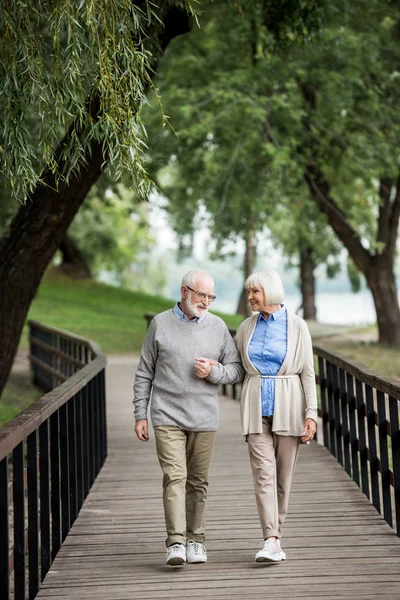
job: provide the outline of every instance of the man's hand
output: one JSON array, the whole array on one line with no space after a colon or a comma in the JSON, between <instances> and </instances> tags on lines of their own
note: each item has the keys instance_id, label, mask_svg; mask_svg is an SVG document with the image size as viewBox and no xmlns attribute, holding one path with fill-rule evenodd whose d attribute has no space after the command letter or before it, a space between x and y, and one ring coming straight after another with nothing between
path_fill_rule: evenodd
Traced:
<instances>
[{"instance_id":1,"label":"man's hand","mask_svg":"<svg viewBox=\"0 0 400 600\"><path fill-rule=\"evenodd\" d=\"M209 376L211 371L211 362L208 358L200 357L195 359L194 371L196 376L200 378L205 378Z\"/></svg>"},{"instance_id":2,"label":"man's hand","mask_svg":"<svg viewBox=\"0 0 400 600\"><path fill-rule=\"evenodd\" d=\"M146 419L142 419L137 421L136 421L134 429L137 436L139 440L143 441L147 441L149 440L148 431L148 420Z\"/></svg>"}]
</instances>

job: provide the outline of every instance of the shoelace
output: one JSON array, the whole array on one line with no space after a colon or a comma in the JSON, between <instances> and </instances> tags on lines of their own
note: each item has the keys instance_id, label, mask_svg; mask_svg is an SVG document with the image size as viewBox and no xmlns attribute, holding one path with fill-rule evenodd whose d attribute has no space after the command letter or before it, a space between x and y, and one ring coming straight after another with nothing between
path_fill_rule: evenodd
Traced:
<instances>
[{"instance_id":1,"label":"shoelace","mask_svg":"<svg viewBox=\"0 0 400 600\"><path fill-rule=\"evenodd\" d=\"M194 555L201 554L202 546L200 543L194 542L191 545L193 549Z\"/></svg>"},{"instance_id":2,"label":"shoelace","mask_svg":"<svg viewBox=\"0 0 400 600\"><path fill-rule=\"evenodd\" d=\"M171 546L168 549L169 553L170 552L177 550L180 550L181 544L175 544Z\"/></svg>"}]
</instances>

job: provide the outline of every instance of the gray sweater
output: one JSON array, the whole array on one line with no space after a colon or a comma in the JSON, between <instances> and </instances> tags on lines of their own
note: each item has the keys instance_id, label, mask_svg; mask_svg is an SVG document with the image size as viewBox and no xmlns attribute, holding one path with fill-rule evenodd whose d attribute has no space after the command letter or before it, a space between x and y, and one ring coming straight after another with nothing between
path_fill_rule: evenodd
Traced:
<instances>
[{"instance_id":1,"label":"gray sweater","mask_svg":"<svg viewBox=\"0 0 400 600\"><path fill-rule=\"evenodd\" d=\"M134 396L135 420L146 419L151 394L151 418L153 426L172 425L188 431L216 431L218 427L218 383L234 383L242 380L243 370L236 346L224 322L218 317L209 313L201 322L196 324L181 320L174 316L171 309L156 315L151 323L143 346L134 384ZM195 359L201 356L219 361L220 366L212 366L210 375L205 379L198 378L194 373Z\"/></svg>"}]
</instances>

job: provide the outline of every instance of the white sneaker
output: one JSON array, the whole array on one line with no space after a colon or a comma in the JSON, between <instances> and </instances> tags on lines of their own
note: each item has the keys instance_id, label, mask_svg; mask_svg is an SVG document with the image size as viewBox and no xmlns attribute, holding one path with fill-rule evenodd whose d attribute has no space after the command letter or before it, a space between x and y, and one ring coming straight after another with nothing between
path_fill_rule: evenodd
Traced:
<instances>
[{"instance_id":1,"label":"white sneaker","mask_svg":"<svg viewBox=\"0 0 400 600\"><path fill-rule=\"evenodd\" d=\"M256 555L255 558L256 562L280 562L282 559L280 547L278 545L277 540L273 539L274 538L270 538L265 541L264 546Z\"/></svg>"},{"instance_id":2,"label":"white sneaker","mask_svg":"<svg viewBox=\"0 0 400 600\"><path fill-rule=\"evenodd\" d=\"M280 539L277 539L277 544L280 551L281 558L282 560L286 560L286 553L282 550L280 542Z\"/></svg>"},{"instance_id":3,"label":"white sneaker","mask_svg":"<svg viewBox=\"0 0 400 600\"><path fill-rule=\"evenodd\" d=\"M186 561L189 563L204 563L207 561L207 557L206 550L203 544L191 540L187 542L186 553Z\"/></svg>"},{"instance_id":4,"label":"white sneaker","mask_svg":"<svg viewBox=\"0 0 400 600\"><path fill-rule=\"evenodd\" d=\"M180 543L175 543L167 548L166 557L166 564L173 566L180 566L186 563L186 550L184 545Z\"/></svg>"}]
</instances>

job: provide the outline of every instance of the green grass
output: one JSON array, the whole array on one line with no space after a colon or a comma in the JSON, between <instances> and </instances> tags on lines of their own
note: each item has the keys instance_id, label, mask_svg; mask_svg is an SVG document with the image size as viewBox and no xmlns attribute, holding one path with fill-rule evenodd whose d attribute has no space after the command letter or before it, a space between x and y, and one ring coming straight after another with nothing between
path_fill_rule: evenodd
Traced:
<instances>
[{"instance_id":1,"label":"green grass","mask_svg":"<svg viewBox=\"0 0 400 600\"><path fill-rule=\"evenodd\" d=\"M92 281L74 281L52 269L46 276L39 289L29 313L30 318L58 328L64 329L97 342L105 353L123 353L140 352L147 328L146 322L143 316L146 312L160 312L173 306L175 301L138 292L129 291ZM236 327L243 319L234 315L226 315L215 313L222 317L230 327ZM20 343L23 348L27 348L27 326Z\"/></svg>"},{"instance_id":2,"label":"green grass","mask_svg":"<svg viewBox=\"0 0 400 600\"><path fill-rule=\"evenodd\" d=\"M377 373L387 376L396 378L400 378L400 353L398 348L381 345L376 342L365 342L330 340L326 337L320 345L339 353L352 360L362 363Z\"/></svg>"},{"instance_id":3,"label":"green grass","mask_svg":"<svg viewBox=\"0 0 400 600\"><path fill-rule=\"evenodd\" d=\"M1 398L0 405L0 427L19 414L24 409L44 394L41 390L32 384L29 372L23 371L19 372L13 372L10 376Z\"/></svg>"}]
</instances>

